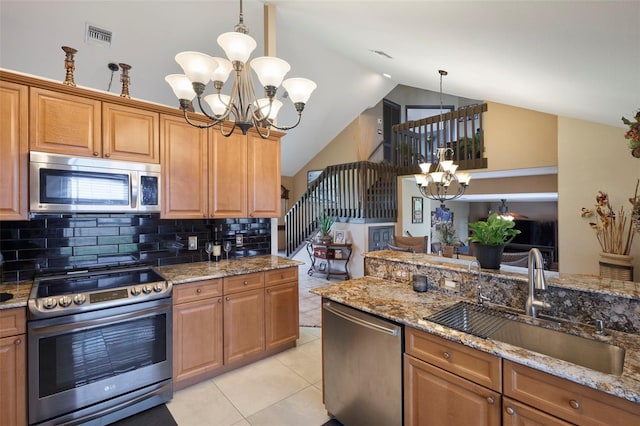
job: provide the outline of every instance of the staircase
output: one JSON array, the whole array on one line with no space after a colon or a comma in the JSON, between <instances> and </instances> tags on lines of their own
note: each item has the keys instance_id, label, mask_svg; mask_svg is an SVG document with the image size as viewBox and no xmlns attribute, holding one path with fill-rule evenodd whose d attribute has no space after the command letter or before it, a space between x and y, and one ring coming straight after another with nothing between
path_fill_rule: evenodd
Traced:
<instances>
[{"instance_id":1,"label":"staircase","mask_svg":"<svg viewBox=\"0 0 640 426\"><path fill-rule=\"evenodd\" d=\"M397 195L396 186L397 168L391 165L363 161L336 165L326 167L318 178L310 184L308 189L286 214L285 223L286 254L291 257L302 247L304 242L318 232L318 221L324 214L341 220L361 223L370 222L397 221Z\"/></svg>"}]
</instances>

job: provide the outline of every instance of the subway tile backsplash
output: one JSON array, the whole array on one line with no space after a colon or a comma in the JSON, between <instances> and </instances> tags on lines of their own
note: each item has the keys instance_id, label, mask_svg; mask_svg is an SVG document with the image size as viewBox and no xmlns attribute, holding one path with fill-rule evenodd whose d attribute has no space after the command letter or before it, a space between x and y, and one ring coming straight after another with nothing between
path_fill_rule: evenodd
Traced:
<instances>
[{"instance_id":1,"label":"subway tile backsplash","mask_svg":"<svg viewBox=\"0 0 640 426\"><path fill-rule=\"evenodd\" d=\"M270 219L260 218L181 220L160 219L159 214L38 214L28 221L0 221L0 250L4 257L3 282L32 279L36 271L40 270L45 272L99 264L123 264L139 262L158 266L203 261L208 258L203 248L206 242L213 239L214 227L218 227L220 240L231 240L234 245L229 257L245 257L271 253ZM198 250L188 250L188 236L198 236ZM243 247L236 247L236 234L242 234Z\"/></svg>"}]
</instances>

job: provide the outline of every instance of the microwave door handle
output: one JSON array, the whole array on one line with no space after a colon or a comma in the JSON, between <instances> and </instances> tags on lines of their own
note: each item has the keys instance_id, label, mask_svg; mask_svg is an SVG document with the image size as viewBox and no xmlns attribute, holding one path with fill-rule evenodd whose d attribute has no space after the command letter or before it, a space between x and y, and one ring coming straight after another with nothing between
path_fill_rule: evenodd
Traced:
<instances>
[{"instance_id":1,"label":"microwave door handle","mask_svg":"<svg viewBox=\"0 0 640 426\"><path fill-rule=\"evenodd\" d=\"M139 185L137 173L131 173L131 206L133 209L137 209L138 200L139 192Z\"/></svg>"}]
</instances>

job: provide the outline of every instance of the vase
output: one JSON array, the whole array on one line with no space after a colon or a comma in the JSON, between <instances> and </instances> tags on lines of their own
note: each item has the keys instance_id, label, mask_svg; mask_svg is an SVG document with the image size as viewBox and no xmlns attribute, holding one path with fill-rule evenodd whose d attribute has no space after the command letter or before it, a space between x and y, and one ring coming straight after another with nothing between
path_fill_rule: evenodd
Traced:
<instances>
[{"instance_id":1,"label":"vase","mask_svg":"<svg viewBox=\"0 0 640 426\"><path fill-rule=\"evenodd\" d=\"M599 270L600 268L600 277L626 281L633 281L633 268L632 263L633 257L628 255L615 254L611 253L603 253L600 253Z\"/></svg>"},{"instance_id":2,"label":"vase","mask_svg":"<svg viewBox=\"0 0 640 426\"><path fill-rule=\"evenodd\" d=\"M452 258L454 253L454 246L450 245L445 245L442 249L443 256L445 257Z\"/></svg>"},{"instance_id":3,"label":"vase","mask_svg":"<svg viewBox=\"0 0 640 426\"><path fill-rule=\"evenodd\" d=\"M500 269L500 265L504 248L504 245L488 245L484 244L474 243L474 254L476 258L480 264L482 268L491 269Z\"/></svg>"}]
</instances>

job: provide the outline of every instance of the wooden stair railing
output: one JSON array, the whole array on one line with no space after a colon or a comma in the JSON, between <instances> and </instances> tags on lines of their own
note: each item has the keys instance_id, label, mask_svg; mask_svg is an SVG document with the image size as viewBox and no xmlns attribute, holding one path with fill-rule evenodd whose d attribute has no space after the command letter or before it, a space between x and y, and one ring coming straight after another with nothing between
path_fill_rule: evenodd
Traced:
<instances>
[{"instance_id":1,"label":"wooden stair railing","mask_svg":"<svg viewBox=\"0 0 640 426\"><path fill-rule=\"evenodd\" d=\"M287 257L295 254L309 238L318 231L318 220L325 214L342 220L367 222L378 221L396 221L397 213L396 168L390 165L367 162L355 162L330 166L324 169L320 176L310 184L307 190L285 215L285 243Z\"/></svg>"},{"instance_id":2,"label":"wooden stair railing","mask_svg":"<svg viewBox=\"0 0 640 426\"><path fill-rule=\"evenodd\" d=\"M442 114L442 121L439 115L394 125L392 129L392 164L400 168L400 174L411 174L420 172L418 164L425 162L434 164L438 161L435 154L440 146L453 149L452 159L459 165L458 170L487 168L487 160L484 156L484 146L483 113L487 111L487 104L480 104L460 109Z\"/></svg>"}]
</instances>

